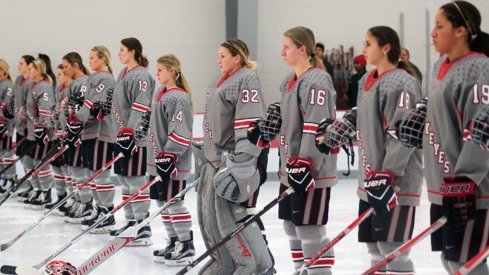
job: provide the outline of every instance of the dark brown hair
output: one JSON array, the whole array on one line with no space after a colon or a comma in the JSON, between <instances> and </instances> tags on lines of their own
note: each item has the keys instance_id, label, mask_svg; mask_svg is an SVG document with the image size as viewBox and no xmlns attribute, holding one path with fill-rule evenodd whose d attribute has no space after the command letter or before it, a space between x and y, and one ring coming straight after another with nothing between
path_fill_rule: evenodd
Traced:
<instances>
[{"instance_id":1,"label":"dark brown hair","mask_svg":"<svg viewBox=\"0 0 489 275\"><path fill-rule=\"evenodd\" d=\"M135 59L138 64L144 67L148 67L149 62L147 58L143 55L143 50L142 45L139 40L133 37L129 37L131 38L126 38L121 40L121 44L123 44L129 51L133 50L135 51L134 56Z\"/></svg>"}]
</instances>

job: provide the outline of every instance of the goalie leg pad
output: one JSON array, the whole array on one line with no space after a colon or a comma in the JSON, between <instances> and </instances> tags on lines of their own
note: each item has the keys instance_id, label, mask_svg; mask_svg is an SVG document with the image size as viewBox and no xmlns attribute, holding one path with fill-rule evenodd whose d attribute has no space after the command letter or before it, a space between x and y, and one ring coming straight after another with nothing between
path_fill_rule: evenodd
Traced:
<instances>
[{"instance_id":1,"label":"goalie leg pad","mask_svg":"<svg viewBox=\"0 0 489 275\"><path fill-rule=\"evenodd\" d=\"M212 164L207 163L202 167L201 174L201 182L198 187L197 204L201 207L198 207L198 220L203 240L207 250L214 246L221 238L217 222L215 204L215 191L213 183L213 179L217 170ZM200 270L198 274L221 274L223 275L232 274L234 267L233 262L225 247L221 247L210 255L213 261ZM217 268L220 272L215 272Z\"/></svg>"},{"instance_id":2,"label":"goalie leg pad","mask_svg":"<svg viewBox=\"0 0 489 275\"><path fill-rule=\"evenodd\" d=\"M231 174L231 169L226 167L218 171L214 179L214 182L217 195L227 200L232 202L236 202L240 203L248 200L254 193L257 189L259 185L260 177L258 170L255 170L255 173L250 177L242 179L236 178Z\"/></svg>"},{"instance_id":3,"label":"goalie leg pad","mask_svg":"<svg viewBox=\"0 0 489 275\"><path fill-rule=\"evenodd\" d=\"M235 264L235 268L233 274L261 274L270 268L273 264L266 243L262 236L261 231L257 223L253 223L238 234L224 245ZM222 238L228 235L239 226L238 221L244 221L248 215L245 207L231 202L216 195L216 200L217 222L219 229Z\"/></svg>"}]
</instances>

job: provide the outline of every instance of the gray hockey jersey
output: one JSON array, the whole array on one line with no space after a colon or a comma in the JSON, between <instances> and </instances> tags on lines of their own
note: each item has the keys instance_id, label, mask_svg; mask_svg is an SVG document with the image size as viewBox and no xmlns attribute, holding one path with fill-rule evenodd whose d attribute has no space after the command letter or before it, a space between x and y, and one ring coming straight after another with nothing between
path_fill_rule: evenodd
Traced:
<instances>
[{"instance_id":1,"label":"gray hockey jersey","mask_svg":"<svg viewBox=\"0 0 489 275\"><path fill-rule=\"evenodd\" d=\"M368 201L363 184L366 173L373 171L388 171L394 174L394 185L401 189L397 192L399 204L415 206L419 205L422 183L422 162L420 149L404 147L397 138L397 124L408 110L415 108L415 103L421 98L421 90L418 81L403 69L392 69L377 77L376 69L364 75L359 82L359 91L357 101L357 135L359 143L359 179L357 193L361 200Z\"/></svg>"},{"instance_id":2,"label":"gray hockey jersey","mask_svg":"<svg viewBox=\"0 0 489 275\"><path fill-rule=\"evenodd\" d=\"M54 92L56 102L55 107L54 117L55 119L55 124L54 129L63 133L65 132L66 120L66 116L65 112L61 108L61 102L65 99L67 92L69 88L63 84L58 84Z\"/></svg>"},{"instance_id":3,"label":"gray hockey jersey","mask_svg":"<svg viewBox=\"0 0 489 275\"><path fill-rule=\"evenodd\" d=\"M471 53L449 64L444 56L434 65L431 89L428 100L427 113L423 142L426 177L428 188L428 197L431 202L438 205L442 205L442 198L438 188L443 181L443 176L464 175L473 180L477 185L476 190L477 208L489 209L489 152L483 151L471 142L466 142L474 119L480 109L489 104L489 58L481 53Z\"/></svg>"},{"instance_id":4,"label":"gray hockey jersey","mask_svg":"<svg viewBox=\"0 0 489 275\"><path fill-rule=\"evenodd\" d=\"M216 167L220 165L223 153L232 152L236 154L242 153L246 153L253 156L258 156L261 150L256 146L250 143L247 138L247 128L250 123L260 118L266 108L261 90L261 84L255 71L245 68L241 68L232 73L216 78L210 85L207 91L203 125L204 141L204 154L208 161L212 163Z\"/></svg>"},{"instance_id":5,"label":"gray hockey jersey","mask_svg":"<svg viewBox=\"0 0 489 275\"><path fill-rule=\"evenodd\" d=\"M175 154L177 157L176 163L177 173L175 180L186 180L190 177L191 171L191 161L192 153L190 145L192 137L193 114L188 93L184 89L178 88L172 88L168 89L164 88L156 95L156 100L152 106L152 110L150 122L150 131L148 141L150 147L147 148L148 156L148 171L151 165L155 166L155 156L157 152L167 152ZM152 159L150 159L149 155L152 155Z\"/></svg>"},{"instance_id":6,"label":"gray hockey jersey","mask_svg":"<svg viewBox=\"0 0 489 275\"><path fill-rule=\"evenodd\" d=\"M112 142L111 133L112 122L110 113L105 116L103 121L99 121L90 115L90 110L94 103L98 102L104 105L108 105L109 111L112 101L115 84L115 80L113 76L110 72L98 72L88 76L87 85L88 89L84 96L84 103L76 114L77 119L84 122L83 131L81 135L82 140L94 139L97 138L106 142Z\"/></svg>"},{"instance_id":7,"label":"gray hockey jersey","mask_svg":"<svg viewBox=\"0 0 489 275\"><path fill-rule=\"evenodd\" d=\"M25 121L26 123L25 117L23 118L18 117L18 112L22 106L25 112L27 94L28 94L30 88L33 82L33 81L29 79L26 79L21 75L16 78L15 83L15 118L16 118L15 122L15 126L19 132L23 135L23 129L25 129Z\"/></svg>"},{"instance_id":8,"label":"gray hockey jersey","mask_svg":"<svg viewBox=\"0 0 489 275\"><path fill-rule=\"evenodd\" d=\"M7 119L7 125L8 135L11 136L13 135L13 130L15 122L15 118L8 118L4 116L5 112L10 116L14 117L15 100L14 85L10 79L6 78L0 81L0 104L1 108L0 113L0 117Z\"/></svg>"},{"instance_id":9,"label":"gray hockey jersey","mask_svg":"<svg viewBox=\"0 0 489 275\"><path fill-rule=\"evenodd\" d=\"M27 128L28 132L27 139L33 141L35 140L34 131L36 123L46 128L48 137L52 140L55 122L54 120L55 102L55 98L52 86L52 84L44 80L37 82L38 83L33 82L29 90L26 100L26 112Z\"/></svg>"},{"instance_id":10,"label":"gray hockey jersey","mask_svg":"<svg viewBox=\"0 0 489 275\"><path fill-rule=\"evenodd\" d=\"M335 118L335 112L336 92L333 86L331 78L326 72L317 68L311 68L297 78L294 72L287 75L281 84L280 89L282 97L281 102L281 106L282 126L280 132L279 146L280 150L280 177L281 183L288 186L288 182L285 170L288 157L296 157L305 158L313 161L314 166L311 172L315 180L316 188L333 187L337 182L337 158L336 154L326 155L318 151L315 144L315 136L318 125L321 120L325 118Z\"/></svg>"},{"instance_id":11,"label":"gray hockey jersey","mask_svg":"<svg viewBox=\"0 0 489 275\"><path fill-rule=\"evenodd\" d=\"M88 91L88 80L89 76L83 75L73 80L66 90L66 94L65 95L68 100L67 109L65 113L66 118L69 116L77 114L83 105L85 96ZM85 132L85 126L83 130ZM83 131L82 134L83 136Z\"/></svg>"},{"instance_id":12,"label":"gray hockey jersey","mask_svg":"<svg viewBox=\"0 0 489 275\"><path fill-rule=\"evenodd\" d=\"M114 141L117 135L122 128L131 128L136 130L136 128L141 122L145 113L150 112L150 104L152 99L155 86L155 82L147 70L147 69L141 66L136 66L129 71L127 67L122 70L119 75L115 86L113 98L112 112L113 113L111 134ZM140 138L136 137L136 145L140 147L146 147L147 142L144 137Z\"/></svg>"}]
</instances>

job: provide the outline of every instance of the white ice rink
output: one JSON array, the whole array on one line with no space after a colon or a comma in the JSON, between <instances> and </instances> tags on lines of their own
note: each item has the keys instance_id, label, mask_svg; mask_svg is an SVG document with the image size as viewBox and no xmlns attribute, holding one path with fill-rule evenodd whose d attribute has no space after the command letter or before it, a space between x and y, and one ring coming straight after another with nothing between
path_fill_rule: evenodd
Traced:
<instances>
[{"instance_id":1,"label":"white ice rink","mask_svg":"<svg viewBox=\"0 0 489 275\"><path fill-rule=\"evenodd\" d=\"M0 252L0 265L9 264L13 265L24 264L34 265L42 261L80 232L80 225L67 224L58 216L50 215L45 220L6 251ZM164 265L153 262L152 250L163 247L166 243L166 235L162 224L159 218L152 221L153 239L154 245L147 247L128 247L124 248L98 267L92 274L174 274L181 268L169 268ZM356 181L349 180L340 180L338 185L333 188L330 209L329 222L327 226L329 236L333 237L357 217L358 200L355 193L356 187ZM357 229L335 245L336 261L333 274L359 274L369 267L369 258L364 245L357 243ZM44 212L26 209L12 198L0 207L0 242L4 243L10 240L40 217ZM281 222L277 217L277 207L264 214L263 220L265 224L270 248L275 258L278 274L292 274L293 266L289 251L288 241L283 231ZM66 260L77 266L106 244L111 238L107 235L87 234L70 248L56 258ZM426 238L414 248L412 255L416 268L417 274L435 275L444 273L439 260L439 254L430 252L430 240ZM204 252L204 247L197 222L196 207L196 194L192 189L186 197L185 201L191 212L193 220L194 241L198 255ZM424 193L421 206L417 209L414 235L429 225L429 205ZM278 181L269 181L261 188L258 208L262 207L276 196L278 192ZM118 223L123 220L123 209L116 214ZM120 186L117 187L116 203L121 202L120 191ZM196 269L187 274L198 274ZM154 202L151 209L156 210Z\"/></svg>"}]
</instances>

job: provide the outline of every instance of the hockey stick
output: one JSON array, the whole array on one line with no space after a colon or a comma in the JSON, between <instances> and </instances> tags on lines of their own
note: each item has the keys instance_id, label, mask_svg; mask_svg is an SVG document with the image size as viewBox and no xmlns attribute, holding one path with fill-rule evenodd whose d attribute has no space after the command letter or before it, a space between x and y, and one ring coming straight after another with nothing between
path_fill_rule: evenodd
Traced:
<instances>
[{"instance_id":1,"label":"hockey stick","mask_svg":"<svg viewBox=\"0 0 489 275\"><path fill-rule=\"evenodd\" d=\"M168 208L172 204L179 200L200 181L200 177L193 182L187 185L186 188L169 200L163 205L159 208L148 217L136 226L130 228L117 237L106 246L93 255L78 267L77 268L77 275L82 275L87 274L91 272L98 266L121 249L129 244L133 240L135 239L139 230L144 226L145 226L156 217L161 214L161 212Z\"/></svg>"},{"instance_id":2,"label":"hockey stick","mask_svg":"<svg viewBox=\"0 0 489 275\"><path fill-rule=\"evenodd\" d=\"M26 138L27 137L23 137L22 139L21 137L21 140L17 142L15 147L11 149L11 150L0 157L0 159L4 159L9 153L13 154L13 153L21 144L25 142Z\"/></svg>"},{"instance_id":3,"label":"hockey stick","mask_svg":"<svg viewBox=\"0 0 489 275\"><path fill-rule=\"evenodd\" d=\"M35 176L44 168L57 158L63 154L63 152L67 150L69 146L67 145L58 144L50 150L42 159L39 164L26 174L9 188L0 199L0 206L9 198L27 181L30 176Z\"/></svg>"},{"instance_id":4,"label":"hockey stick","mask_svg":"<svg viewBox=\"0 0 489 275\"><path fill-rule=\"evenodd\" d=\"M305 263L305 266L308 267L314 264L315 263L326 253L335 245L342 239L352 231L372 214L374 210L372 207L370 207L366 210L359 216L349 225L342 231L336 236L327 243L317 252L312 256L310 260Z\"/></svg>"},{"instance_id":5,"label":"hockey stick","mask_svg":"<svg viewBox=\"0 0 489 275\"><path fill-rule=\"evenodd\" d=\"M160 179L157 176L156 178L148 182L129 197L123 201L106 215L93 224L88 228L84 230L77 235L67 243L57 250L43 261L31 267L25 266L18 266L20 267L5 265L0 268L0 272L7 274L16 274L17 267L29 274L37 274L41 271L38 270L48 263L55 257L63 252L85 235L92 229L107 219L135 198L147 189L152 185Z\"/></svg>"},{"instance_id":6,"label":"hockey stick","mask_svg":"<svg viewBox=\"0 0 489 275\"><path fill-rule=\"evenodd\" d=\"M489 255L489 246L483 250L476 255L462 267L456 271L453 275L465 275L469 274L472 270L484 261Z\"/></svg>"},{"instance_id":7,"label":"hockey stick","mask_svg":"<svg viewBox=\"0 0 489 275\"><path fill-rule=\"evenodd\" d=\"M32 150L36 145L37 144L33 143L27 148L25 153L21 156L17 156L19 157L13 162L9 164L0 171L0 174L2 174L17 163L20 160L28 153L28 151Z\"/></svg>"},{"instance_id":8,"label":"hockey stick","mask_svg":"<svg viewBox=\"0 0 489 275\"><path fill-rule=\"evenodd\" d=\"M212 247L205 252L195 260L193 261L177 273L175 275L180 275L185 274L200 263L207 257L234 237L259 218L265 213L272 208L286 197L294 192L293 188L289 187L288 189L283 192L276 198L266 205L261 211L245 220L242 224L237 227L228 235L224 237Z\"/></svg>"},{"instance_id":9,"label":"hockey stick","mask_svg":"<svg viewBox=\"0 0 489 275\"><path fill-rule=\"evenodd\" d=\"M27 233L30 231L47 217L51 213L62 205L70 198L74 195L76 190L74 190L64 198L57 203L43 215L31 225L23 231L10 241L6 243L0 245L0 252L6 250ZM94 179L102 173L111 166L116 161L123 157L123 153L119 153L118 155L108 162L91 176L82 184L76 189L80 190L87 185Z\"/></svg>"},{"instance_id":10,"label":"hockey stick","mask_svg":"<svg viewBox=\"0 0 489 275\"><path fill-rule=\"evenodd\" d=\"M409 240L392 252L387 255L384 259L378 262L373 266L363 273L363 275L372 275L376 273L379 269L386 265L390 262L394 260L400 255L404 253L417 243L423 239L443 226L447 221L447 217L442 217L436 221L423 231L413 238Z\"/></svg>"}]
</instances>

